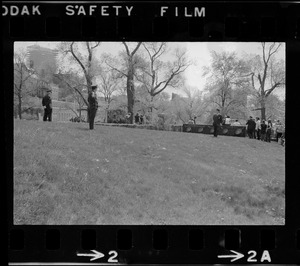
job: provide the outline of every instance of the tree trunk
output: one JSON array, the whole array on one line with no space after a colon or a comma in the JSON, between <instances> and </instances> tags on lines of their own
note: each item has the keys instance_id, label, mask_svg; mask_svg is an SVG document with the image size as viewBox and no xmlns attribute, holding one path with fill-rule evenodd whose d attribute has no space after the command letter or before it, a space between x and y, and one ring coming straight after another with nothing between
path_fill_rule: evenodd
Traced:
<instances>
[{"instance_id":1,"label":"tree trunk","mask_svg":"<svg viewBox=\"0 0 300 266\"><path fill-rule=\"evenodd\" d=\"M261 120L266 120L266 116L265 111L266 110L265 105L265 99L263 98L261 102Z\"/></svg>"},{"instance_id":2,"label":"tree trunk","mask_svg":"<svg viewBox=\"0 0 300 266\"><path fill-rule=\"evenodd\" d=\"M127 91L128 109L128 113L129 113L133 114L130 117L130 124L133 124L134 108L134 99L135 93L134 89L133 76L133 71L131 68L128 72L127 83Z\"/></svg>"},{"instance_id":3,"label":"tree trunk","mask_svg":"<svg viewBox=\"0 0 300 266\"><path fill-rule=\"evenodd\" d=\"M18 112L19 118L21 121L22 117L22 102L21 97L17 97L19 98L18 101Z\"/></svg>"},{"instance_id":4,"label":"tree trunk","mask_svg":"<svg viewBox=\"0 0 300 266\"><path fill-rule=\"evenodd\" d=\"M153 105L154 97L155 96L151 95L150 106L150 121L151 125L153 122Z\"/></svg>"},{"instance_id":5,"label":"tree trunk","mask_svg":"<svg viewBox=\"0 0 300 266\"><path fill-rule=\"evenodd\" d=\"M107 123L108 121L108 108L105 108L105 112L104 123Z\"/></svg>"}]
</instances>

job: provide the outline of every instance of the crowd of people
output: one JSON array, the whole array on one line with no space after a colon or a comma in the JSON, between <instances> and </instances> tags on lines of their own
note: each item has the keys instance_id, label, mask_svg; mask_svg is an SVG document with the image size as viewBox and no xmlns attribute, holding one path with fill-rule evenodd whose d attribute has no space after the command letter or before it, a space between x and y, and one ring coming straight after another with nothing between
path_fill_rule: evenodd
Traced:
<instances>
[{"instance_id":1,"label":"crowd of people","mask_svg":"<svg viewBox=\"0 0 300 266\"><path fill-rule=\"evenodd\" d=\"M263 141L267 142L271 142L272 130L276 138L276 141L285 146L285 128L281 121L279 120L272 122L270 119L261 121L259 117L254 118L250 116L246 123L246 131L249 138ZM217 112L214 114L213 118L214 136L217 137L219 128L223 125L237 126L241 126L241 123L236 119L232 124L230 117L226 116L224 120L219 109L216 109Z\"/></svg>"},{"instance_id":2,"label":"crowd of people","mask_svg":"<svg viewBox=\"0 0 300 266\"><path fill-rule=\"evenodd\" d=\"M277 142L281 142L285 140L285 130L284 126L281 122L280 120L274 121L274 124L269 118L268 120L264 120L263 118L262 122L259 117L254 118L250 115L249 119L246 124L247 132L249 138L254 139L265 141L267 142L271 142L271 135L273 130Z\"/></svg>"},{"instance_id":3,"label":"crowd of people","mask_svg":"<svg viewBox=\"0 0 300 266\"><path fill-rule=\"evenodd\" d=\"M135 117L134 115L135 120L134 118L135 124L144 124L144 115L142 114L136 113Z\"/></svg>"}]
</instances>

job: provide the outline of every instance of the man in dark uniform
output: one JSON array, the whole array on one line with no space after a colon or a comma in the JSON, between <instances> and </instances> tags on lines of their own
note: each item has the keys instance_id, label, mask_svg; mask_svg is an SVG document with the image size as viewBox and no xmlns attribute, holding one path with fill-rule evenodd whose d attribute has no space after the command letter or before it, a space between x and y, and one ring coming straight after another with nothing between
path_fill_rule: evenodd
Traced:
<instances>
[{"instance_id":1,"label":"man in dark uniform","mask_svg":"<svg viewBox=\"0 0 300 266\"><path fill-rule=\"evenodd\" d=\"M222 123L223 119L219 109L216 109L217 113L214 114L213 119L214 136L215 137L219 136L218 135L218 131Z\"/></svg>"},{"instance_id":2,"label":"man in dark uniform","mask_svg":"<svg viewBox=\"0 0 300 266\"><path fill-rule=\"evenodd\" d=\"M44 108L44 112L43 121L52 121L52 104L51 93L51 89L50 91L48 88L47 93L43 98L42 101L42 105Z\"/></svg>"},{"instance_id":3,"label":"man in dark uniform","mask_svg":"<svg viewBox=\"0 0 300 266\"><path fill-rule=\"evenodd\" d=\"M91 91L89 92L88 99L89 106L88 109L89 127L89 129L94 129L94 121L97 111L98 107L97 94L96 96L97 85L93 86L90 87L92 88Z\"/></svg>"}]
</instances>

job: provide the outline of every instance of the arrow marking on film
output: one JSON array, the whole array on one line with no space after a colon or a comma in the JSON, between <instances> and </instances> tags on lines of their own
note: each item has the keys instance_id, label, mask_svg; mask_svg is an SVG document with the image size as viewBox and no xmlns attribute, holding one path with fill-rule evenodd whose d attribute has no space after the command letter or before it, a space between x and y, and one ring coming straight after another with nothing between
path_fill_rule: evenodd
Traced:
<instances>
[{"instance_id":1,"label":"arrow marking on film","mask_svg":"<svg viewBox=\"0 0 300 266\"><path fill-rule=\"evenodd\" d=\"M245 256L241 253L237 252L233 250L229 250L234 253L236 254L226 255L218 255L218 258L234 258L230 261L232 262L235 261L244 257Z\"/></svg>"},{"instance_id":2,"label":"arrow marking on film","mask_svg":"<svg viewBox=\"0 0 300 266\"><path fill-rule=\"evenodd\" d=\"M104 254L95 250L90 250L94 253L90 254L84 253L77 253L77 256L82 256L93 257L89 260L91 261L101 258L105 256Z\"/></svg>"}]
</instances>

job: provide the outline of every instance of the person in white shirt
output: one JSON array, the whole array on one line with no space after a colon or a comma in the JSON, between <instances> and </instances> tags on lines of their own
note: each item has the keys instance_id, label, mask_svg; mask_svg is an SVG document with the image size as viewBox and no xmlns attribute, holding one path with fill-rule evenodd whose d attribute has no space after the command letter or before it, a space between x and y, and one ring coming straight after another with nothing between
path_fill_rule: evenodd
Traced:
<instances>
[{"instance_id":1,"label":"person in white shirt","mask_svg":"<svg viewBox=\"0 0 300 266\"><path fill-rule=\"evenodd\" d=\"M255 131L256 135L255 133L257 139L260 140L261 129L261 125L260 118L258 117L256 117L256 124Z\"/></svg>"},{"instance_id":2,"label":"person in white shirt","mask_svg":"<svg viewBox=\"0 0 300 266\"><path fill-rule=\"evenodd\" d=\"M238 120L237 118L234 123L231 124L231 126L240 126L241 125L239 121Z\"/></svg>"},{"instance_id":3,"label":"person in white shirt","mask_svg":"<svg viewBox=\"0 0 300 266\"><path fill-rule=\"evenodd\" d=\"M188 124L194 124L194 120L193 119L189 119Z\"/></svg>"},{"instance_id":4,"label":"person in white shirt","mask_svg":"<svg viewBox=\"0 0 300 266\"><path fill-rule=\"evenodd\" d=\"M230 117L231 116L226 116L225 121L225 125L230 125L231 120Z\"/></svg>"},{"instance_id":5,"label":"person in white shirt","mask_svg":"<svg viewBox=\"0 0 300 266\"><path fill-rule=\"evenodd\" d=\"M278 139L282 137L284 129L284 127L280 121L281 120L277 120L276 124L275 125L275 129L276 139L278 143Z\"/></svg>"}]
</instances>

